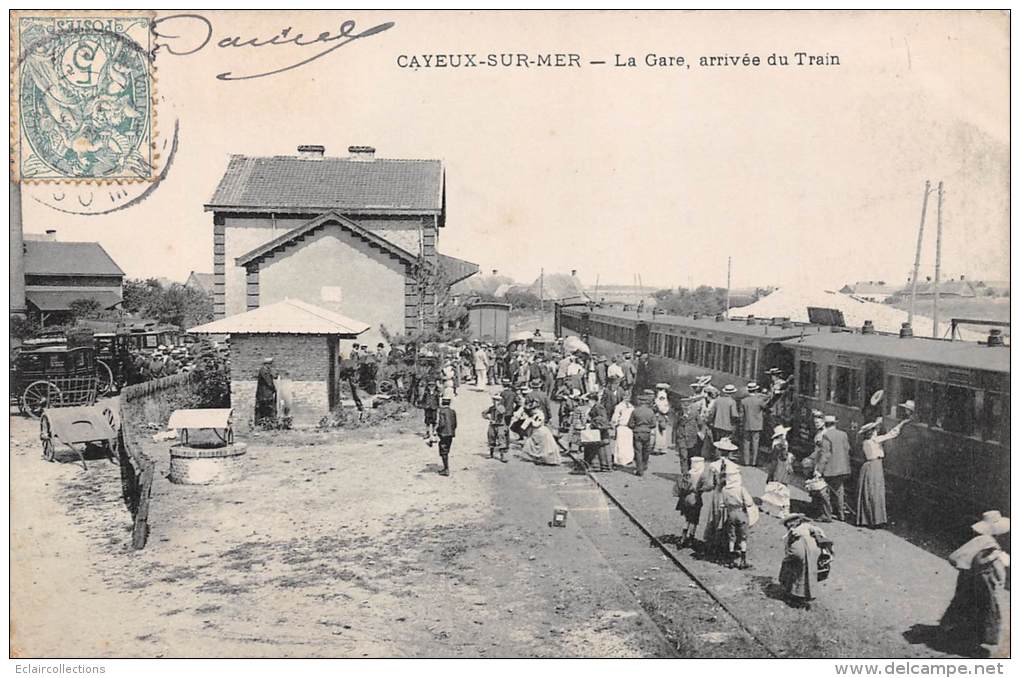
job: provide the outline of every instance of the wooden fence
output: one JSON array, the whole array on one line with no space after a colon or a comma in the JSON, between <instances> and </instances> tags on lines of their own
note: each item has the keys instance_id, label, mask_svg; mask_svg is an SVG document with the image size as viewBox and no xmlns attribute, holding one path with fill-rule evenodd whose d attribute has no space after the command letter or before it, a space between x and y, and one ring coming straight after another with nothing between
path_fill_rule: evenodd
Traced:
<instances>
[{"instance_id":1,"label":"wooden fence","mask_svg":"<svg viewBox=\"0 0 1020 678\"><path fill-rule=\"evenodd\" d=\"M149 531L148 523L152 485L155 472L155 462L142 451L142 446L138 441L137 423L130 414L134 409L128 403L136 403L168 391L190 387L194 382L194 373L189 371L125 387L120 394L121 404L121 424L119 438L119 452L123 498L134 519L132 547L139 550L145 547Z\"/></svg>"}]
</instances>

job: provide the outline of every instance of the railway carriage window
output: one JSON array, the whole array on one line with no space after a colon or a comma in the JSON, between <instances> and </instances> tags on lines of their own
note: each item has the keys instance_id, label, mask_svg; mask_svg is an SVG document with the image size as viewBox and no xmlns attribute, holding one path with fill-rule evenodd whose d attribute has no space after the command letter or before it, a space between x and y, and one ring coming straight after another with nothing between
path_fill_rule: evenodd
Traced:
<instances>
[{"instance_id":1,"label":"railway carriage window","mask_svg":"<svg viewBox=\"0 0 1020 678\"><path fill-rule=\"evenodd\" d=\"M859 407L861 403L861 385L858 370L844 366L828 366L828 401L837 404Z\"/></svg>"},{"instance_id":2,"label":"railway carriage window","mask_svg":"<svg viewBox=\"0 0 1020 678\"><path fill-rule=\"evenodd\" d=\"M1008 409L1004 408L1004 395L988 391L984 395L983 409L979 410L982 416L982 436L984 440L991 442L1001 442L1005 439L1001 437L1001 431L1000 422L1009 418Z\"/></svg>"},{"instance_id":3,"label":"railway carriage window","mask_svg":"<svg viewBox=\"0 0 1020 678\"><path fill-rule=\"evenodd\" d=\"M904 377L899 377L899 390L898 395L894 398L887 397L889 404L889 410L890 416L899 417L898 404L910 400L914 400L917 407L920 408L920 399L918 393L917 381L913 379Z\"/></svg>"},{"instance_id":4,"label":"railway carriage window","mask_svg":"<svg viewBox=\"0 0 1020 678\"><path fill-rule=\"evenodd\" d=\"M922 423L932 425L936 425L935 406L937 396L933 384L926 381L916 381L916 412L918 420Z\"/></svg>"},{"instance_id":5,"label":"railway carriage window","mask_svg":"<svg viewBox=\"0 0 1020 678\"><path fill-rule=\"evenodd\" d=\"M962 387L939 384L934 384L934 391L936 395L935 400L936 426L944 430L969 436L975 436L977 432L976 395L973 390Z\"/></svg>"},{"instance_id":6,"label":"railway carriage window","mask_svg":"<svg viewBox=\"0 0 1020 678\"><path fill-rule=\"evenodd\" d=\"M801 395L817 398L819 396L818 367L815 362L800 360L799 385L799 391Z\"/></svg>"}]
</instances>

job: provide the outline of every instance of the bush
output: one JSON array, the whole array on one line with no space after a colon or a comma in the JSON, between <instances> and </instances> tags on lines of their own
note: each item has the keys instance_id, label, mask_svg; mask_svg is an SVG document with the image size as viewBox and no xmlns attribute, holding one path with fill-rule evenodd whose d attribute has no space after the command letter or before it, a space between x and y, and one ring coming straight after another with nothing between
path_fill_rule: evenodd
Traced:
<instances>
[{"instance_id":1,"label":"bush","mask_svg":"<svg viewBox=\"0 0 1020 678\"><path fill-rule=\"evenodd\" d=\"M225 408L230 406L230 391L229 372L226 360L215 350L209 342L203 341L199 346L198 351L201 356L196 364L195 373L195 390L196 408Z\"/></svg>"}]
</instances>

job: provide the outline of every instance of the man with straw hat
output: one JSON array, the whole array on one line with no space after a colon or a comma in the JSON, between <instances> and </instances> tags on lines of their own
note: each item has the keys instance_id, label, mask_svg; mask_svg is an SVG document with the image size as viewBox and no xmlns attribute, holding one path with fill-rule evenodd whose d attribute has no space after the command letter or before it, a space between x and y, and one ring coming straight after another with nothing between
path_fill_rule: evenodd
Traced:
<instances>
[{"instance_id":1,"label":"man with straw hat","mask_svg":"<svg viewBox=\"0 0 1020 678\"><path fill-rule=\"evenodd\" d=\"M725 536L722 530L724 515L721 492L724 482L723 469L726 457L739 449L728 437L712 442L711 459L702 473L695 488L701 499L701 507L698 524L694 534L696 552L701 556L710 557L718 555L722 550L722 542Z\"/></svg>"},{"instance_id":2,"label":"man with straw hat","mask_svg":"<svg viewBox=\"0 0 1020 678\"><path fill-rule=\"evenodd\" d=\"M845 483L850 475L850 444L847 434L836 427L837 419L834 415L824 415L824 429L821 439L821 446L815 469L815 476L823 477L830 490L832 502L830 509L829 497L825 497L823 509L825 515L844 521L846 517L845 494Z\"/></svg>"},{"instance_id":3,"label":"man with straw hat","mask_svg":"<svg viewBox=\"0 0 1020 678\"><path fill-rule=\"evenodd\" d=\"M767 403L765 396L760 393L756 382L752 381L746 385L747 394L740 403L743 425L745 433L743 441L743 465L757 466L759 442L764 423L764 414Z\"/></svg>"},{"instance_id":4,"label":"man with straw hat","mask_svg":"<svg viewBox=\"0 0 1020 678\"><path fill-rule=\"evenodd\" d=\"M940 639L946 648L972 656L981 655L981 645L998 645L1002 628L1001 592L1006 580L1006 569L1010 563L1009 555L1004 552L996 538L1008 533L1010 529L1010 520L997 511L985 511L980 520L971 526L975 536L949 556L949 561L959 571L954 597L939 623Z\"/></svg>"},{"instance_id":5,"label":"man with straw hat","mask_svg":"<svg viewBox=\"0 0 1020 678\"><path fill-rule=\"evenodd\" d=\"M709 423L712 427L714 440L732 437L740 417L740 412L734 397L737 391L736 387L730 383L723 387L721 395L712 402L709 413Z\"/></svg>"}]
</instances>

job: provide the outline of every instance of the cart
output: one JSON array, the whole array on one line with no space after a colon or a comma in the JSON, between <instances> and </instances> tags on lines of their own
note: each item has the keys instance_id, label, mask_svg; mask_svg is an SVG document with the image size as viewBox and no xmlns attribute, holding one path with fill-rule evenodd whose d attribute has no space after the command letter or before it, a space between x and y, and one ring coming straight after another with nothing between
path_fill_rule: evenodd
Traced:
<instances>
[{"instance_id":1,"label":"cart","mask_svg":"<svg viewBox=\"0 0 1020 678\"><path fill-rule=\"evenodd\" d=\"M16 397L20 412L38 418L46 409L62 407L77 407L94 405L97 398L97 378L93 347L87 346L70 348L65 345L57 345L22 351L14 361L11 372L11 394Z\"/></svg>"},{"instance_id":2,"label":"cart","mask_svg":"<svg viewBox=\"0 0 1020 678\"><path fill-rule=\"evenodd\" d=\"M110 406L94 406L50 408L44 411L40 419L40 438L43 450L43 459L52 462L56 461L57 447L61 445L71 450L81 462L84 469L88 470L84 455L84 449L90 445L102 447L112 459L116 459L117 421L115 414Z\"/></svg>"}]
</instances>

